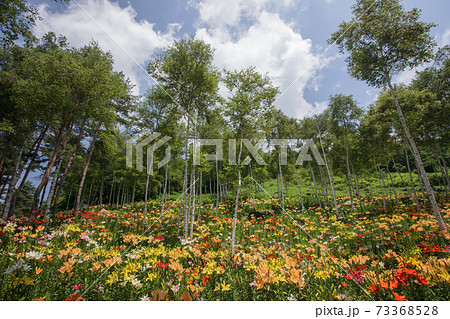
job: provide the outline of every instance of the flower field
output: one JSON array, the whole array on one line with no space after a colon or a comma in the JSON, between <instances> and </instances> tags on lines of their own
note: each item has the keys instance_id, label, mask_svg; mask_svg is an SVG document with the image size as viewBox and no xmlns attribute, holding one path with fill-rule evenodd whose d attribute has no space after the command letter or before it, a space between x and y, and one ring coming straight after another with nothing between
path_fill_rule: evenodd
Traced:
<instances>
[{"instance_id":1,"label":"flower field","mask_svg":"<svg viewBox=\"0 0 450 319\"><path fill-rule=\"evenodd\" d=\"M416 207L408 203L406 197L398 208L392 200L387 211L383 211L380 199L368 200L359 204L355 213L345 209L346 198L339 198L342 216L337 218L331 208L318 208L312 204L302 212L296 199L292 198L286 200L286 213L281 212L267 219L248 219L246 214L254 204L247 201L240 204L241 212L237 227L236 249L233 255L230 246L232 215L232 202L220 204L216 217L214 204L204 204L194 228L193 239L177 238L177 223L180 202L169 201L170 208L162 215L157 202L151 202L147 228L142 227L143 203L125 206L116 211L92 207L87 211L78 213L62 212L48 222L40 218L12 218L0 224L0 299L5 300L450 300L450 237L448 233L440 232L430 207L418 212ZM450 219L450 203L441 200L441 213L448 226ZM271 207L275 200L260 200L257 207Z\"/></svg>"}]
</instances>

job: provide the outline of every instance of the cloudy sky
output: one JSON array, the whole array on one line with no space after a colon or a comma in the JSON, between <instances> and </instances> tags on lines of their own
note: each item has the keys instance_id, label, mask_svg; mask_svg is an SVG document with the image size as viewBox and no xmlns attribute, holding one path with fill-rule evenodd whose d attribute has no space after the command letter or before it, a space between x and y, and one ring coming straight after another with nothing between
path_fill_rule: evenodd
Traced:
<instances>
[{"instance_id":1,"label":"cloudy sky","mask_svg":"<svg viewBox=\"0 0 450 319\"><path fill-rule=\"evenodd\" d=\"M38 21L35 32L38 37L51 30L66 36L72 46L80 47L96 39L104 50L112 51L116 69L124 72L134 84L136 94L143 94L154 83L145 72L148 61L155 57L156 53L176 40L194 35L215 47L215 63L218 68L239 69L254 66L262 73L267 73L284 94L280 95L277 101L277 107L283 110L287 115L300 118L319 113L326 108L329 96L338 93L353 94L361 106L367 106L374 100L378 91L350 78L347 73L344 58L335 47L329 47L326 41L332 32L336 31L339 23L351 19L350 7L355 0L128 0L72 0L69 5L55 4L49 0L30 0L31 4L39 8L42 20ZM450 0L406 0L402 2L407 9L418 7L422 9L422 20L439 24L432 31L439 45L450 44L450 23L448 16ZM415 74L414 70L399 75L395 81L409 82Z\"/></svg>"}]
</instances>

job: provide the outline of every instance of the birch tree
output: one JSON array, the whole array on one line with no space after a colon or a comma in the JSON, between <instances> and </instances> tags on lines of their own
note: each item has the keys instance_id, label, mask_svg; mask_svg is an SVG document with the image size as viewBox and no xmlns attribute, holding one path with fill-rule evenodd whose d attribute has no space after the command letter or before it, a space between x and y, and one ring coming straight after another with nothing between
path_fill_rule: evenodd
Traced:
<instances>
[{"instance_id":1,"label":"birch tree","mask_svg":"<svg viewBox=\"0 0 450 319\"><path fill-rule=\"evenodd\" d=\"M430 30L435 24L420 21L420 10L415 8L410 11L406 11L401 4L401 0L384 0L380 1L364 0L357 0L352 9L353 17L351 21L341 23L338 30L330 36L329 43L337 43L341 54L346 51L350 54L346 59L350 75L359 80L365 81L368 85L380 88L387 87L392 95L399 119L404 131L410 148L417 163L422 176L429 199L433 208L434 214L441 230L447 230L441 215L420 154L413 136L410 131L403 115L402 109L392 83L392 77L408 68L411 69L431 60L435 43L430 34Z\"/></svg>"}]
</instances>

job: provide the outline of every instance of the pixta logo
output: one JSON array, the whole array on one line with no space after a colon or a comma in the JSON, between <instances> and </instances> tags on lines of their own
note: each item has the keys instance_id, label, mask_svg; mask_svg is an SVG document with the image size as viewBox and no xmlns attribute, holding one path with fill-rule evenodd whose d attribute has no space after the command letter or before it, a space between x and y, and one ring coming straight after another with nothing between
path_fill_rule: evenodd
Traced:
<instances>
[{"instance_id":1,"label":"pixta logo","mask_svg":"<svg viewBox=\"0 0 450 319\"><path fill-rule=\"evenodd\" d=\"M263 158L259 152L266 146L278 147L280 152L279 160L281 165L287 165L287 148L299 149L295 145L302 145L294 165L303 165L303 162L313 160L311 156L307 152L311 152L315 160L318 165L325 165L324 161L317 147L311 139L301 141L292 139L273 139L267 140L263 139L252 141L243 138L242 143L242 147L247 149L249 154L241 161L240 165L248 165L252 160L251 156L259 165L267 165ZM137 138L132 138L127 140L126 149L126 161L127 167L133 167L133 148L136 143L136 169L141 172L143 171L143 158L144 148L148 147L147 152L147 174L153 175L153 170L154 154L155 150L161 147L171 139L171 137L165 136L157 140L162 135L159 133L150 133ZM188 144L193 147L193 165L200 165L202 155L208 161L224 161L224 140L220 139L190 139ZM238 165L237 154L237 142L234 138L228 141L228 165ZM165 150L165 157L158 162L158 169L167 164L171 159L171 149L168 145ZM215 146L215 154L201 154L201 148L208 145Z\"/></svg>"},{"instance_id":2,"label":"pixta logo","mask_svg":"<svg viewBox=\"0 0 450 319\"><path fill-rule=\"evenodd\" d=\"M318 165L325 165L324 161L317 147L311 139L301 141L294 139L260 139L253 142L247 139L242 139L242 147L247 149L249 154L240 164L243 165L247 165L252 161L250 154L259 165L267 165L259 152L265 146L279 147L280 155L279 160L281 165L287 165L288 163L287 157L288 153L286 149L290 148L297 149L296 145L302 145L298 156L295 162L295 165L303 165L303 162L313 160L311 156L307 153L311 151ZM200 165L200 160L201 154L200 152L201 146L207 145L211 145L215 146L216 150L215 154L203 154L207 161L223 161L224 146L223 140L219 139L195 139L190 141L194 146L194 165ZM238 151L237 142L235 139L228 140L228 165L237 165L237 155Z\"/></svg>"},{"instance_id":3,"label":"pixta logo","mask_svg":"<svg viewBox=\"0 0 450 319\"><path fill-rule=\"evenodd\" d=\"M162 134L157 132L149 134L141 134L141 136L137 138L131 138L126 141L126 163L127 167L133 167L133 147L136 142L136 169L141 172L143 171L143 158L144 148L148 147L147 152L147 171L146 169L148 175L153 175L153 170L154 154L155 150L159 148L169 141L172 137L165 136L155 142L156 143L150 144L154 141ZM165 150L165 157L159 161L158 165L158 169L162 167L168 163L171 159L171 147L167 146Z\"/></svg>"}]
</instances>

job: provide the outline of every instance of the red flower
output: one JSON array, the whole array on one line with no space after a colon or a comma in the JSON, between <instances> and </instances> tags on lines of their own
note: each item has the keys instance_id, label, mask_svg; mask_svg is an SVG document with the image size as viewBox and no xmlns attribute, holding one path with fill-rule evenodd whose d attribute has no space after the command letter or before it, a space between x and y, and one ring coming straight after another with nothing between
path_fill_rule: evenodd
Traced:
<instances>
[{"instance_id":1,"label":"red flower","mask_svg":"<svg viewBox=\"0 0 450 319\"><path fill-rule=\"evenodd\" d=\"M398 287L399 286L399 282L396 280L392 281L391 280L390 285L389 283L391 289L394 289Z\"/></svg>"},{"instance_id":2,"label":"red flower","mask_svg":"<svg viewBox=\"0 0 450 319\"><path fill-rule=\"evenodd\" d=\"M427 285L428 283L425 277L422 277L418 275L417 278L418 281L423 285Z\"/></svg>"},{"instance_id":3,"label":"red flower","mask_svg":"<svg viewBox=\"0 0 450 319\"><path fill-rule=\"evenodd\" d=\"M168 267L170 265L167 263L156 262L156 266L158 266L164 269Z\"/></svg>"},{"instance_id":4,"label":"red flower","mask_svg":"<svg viewBox=\"0 0 450 319\"><path fill-rule=\"evenodd\" d=\"M202 284L205 285L206 285L208 280L211 276L210 275L206 275L203 279L202 277Z\"/></svg>"},{"instance_id":5,"label":"red flower","mask_svg":"<svg viewBox=\"0 0 450 319\"><path fill-rule=\"evenodd\" d=\"M79 296L81 296L81 293L78 292L78 293L70 295L69 298L68 298L63 301L80 301L84 300L84 298Z\"/></svg>"},{"instance_id":6,"label":"red flower","mask_svg":"<svg viewBox=\"0 0 450 319\"><path fill-rule=\"evenodd\" d=\"M413 276L417 276L417 273L415 269L406 269L406 273L409 275Z\"/></svg>"},{"instance_id":7,"label":"red flower","mask_svg":"<svg viewBox=\"0 0 450 319\"><path fill-rule=\"evenodd\" d=\"M402 296L399 294L395 292L392 292L394 296L396 301L408 301L408 299L406 299L406 296Z\"/></svg>"},{"instance_id":8,"label":"red flower","mask_svg":"<svg viewBox=\"0 0 450 319\"><path fill-rule=\"evenodd\" d=\"M373 284L375 285L373 285L369 287L367 287L368 289L375 293L378 293L378 289L377 285Z\"/></svg>"},{"instance_id":9,"label":"red flower","mask_svg":"<svg viewBox=\"0 0 450 319\"><path fill-rule=\"evenodd\" d=\"M381 280L380 279L380 284L382 288L387 289L389 289L389 283L387 281Z\"/></svg>"}]
</instances>

